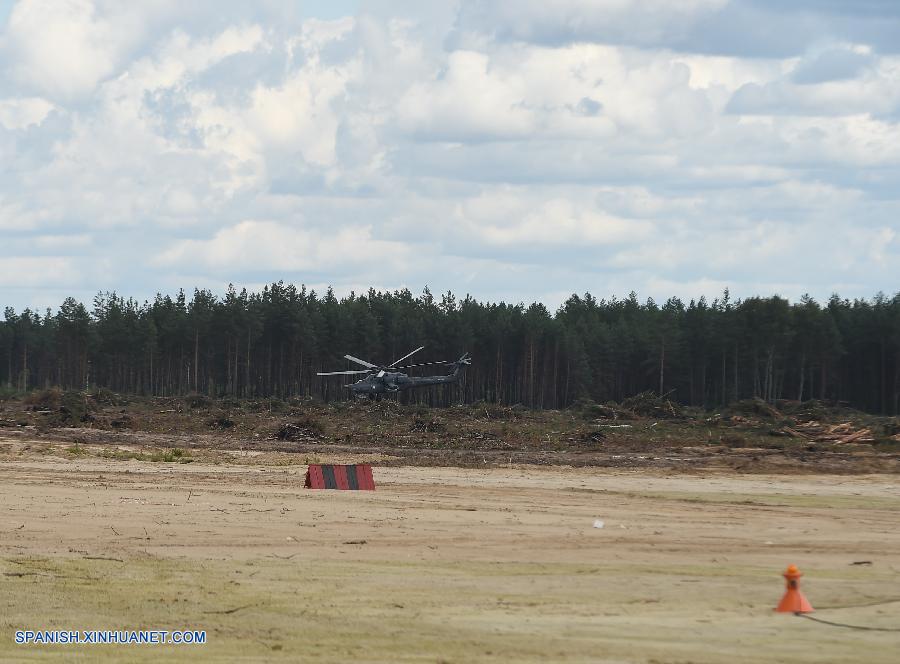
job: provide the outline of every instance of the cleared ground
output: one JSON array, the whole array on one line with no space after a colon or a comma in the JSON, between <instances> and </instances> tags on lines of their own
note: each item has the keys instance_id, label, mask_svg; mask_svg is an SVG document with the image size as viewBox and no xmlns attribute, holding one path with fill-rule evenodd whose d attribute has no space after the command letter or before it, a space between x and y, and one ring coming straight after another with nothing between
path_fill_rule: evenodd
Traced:
<instances>
[{"instance_id":1,"label":"cleared ground","mask_svg":"<svg viewBox=\"0 0 900 664\"><path fill-rule=\"evenodd\" d=\"M870 627L900 628L900 481L897 476L739 476L723 472L665 475L661 471L527 466L489 469L376 467L377 492L310 491L302 487L305 458L297 454L231 455L228 464L211 457L189 464L97 458L95 450L56 446L14 438L0 439L0 660L153 660L161 656L208 661L400 661L823 662L895 662L900 651L900 632L853 630L772 613L784 587L780 572L794 562L805 572L803 587L821 619ZM208 643L202 646L23 646L12 643L15 629L127 629L207 629Z\"/></svg>"}]
</instances>

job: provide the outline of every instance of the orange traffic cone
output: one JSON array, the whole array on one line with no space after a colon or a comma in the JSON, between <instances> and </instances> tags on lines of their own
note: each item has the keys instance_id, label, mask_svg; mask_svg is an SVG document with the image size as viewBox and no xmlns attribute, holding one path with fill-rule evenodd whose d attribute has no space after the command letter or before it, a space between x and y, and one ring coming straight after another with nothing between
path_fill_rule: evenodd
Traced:
<instances>
[{"instance_id":1,"label":"orange traffic cone","mask_svg":"<svg viewBox=\"0 0 900 664\"><path fill-rule=\"evenodd\" d=\"M775 610L778 612L790 612L796 614L814 612L813 608L801 591L799 589L799 580L802 574L795 565L790 565L783 575L786 580L786 592Z\"/></svg>"}]
</instances>

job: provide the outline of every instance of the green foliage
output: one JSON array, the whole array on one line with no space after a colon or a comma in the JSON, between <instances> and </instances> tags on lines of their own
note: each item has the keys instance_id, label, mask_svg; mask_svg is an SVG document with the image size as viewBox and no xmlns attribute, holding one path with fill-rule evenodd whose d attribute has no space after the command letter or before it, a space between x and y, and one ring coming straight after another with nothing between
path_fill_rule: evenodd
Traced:
<instances>
[{"instance_id":1,"label":"green foliage","mask_svg":"<svg viewBox=\"0 0 900 664\"><path fill-rule=\"evenodd\" d=\"M73 391L68 391L63 393L60 401L58 419L60 423L71 426L80 426L91 419L91 414L94 409L94 405L84 394Z\"/></svg>"},{"instance_id":2,"label":"green foliage","mask_svg":"<svg viewBox=\"0 0 900 664\"><path fill-rule=\"evenodd\" d=\"M746 399L731 403L724 411L726 415L734 415L780 421L783 417L783 414L771 405L758 398Z\"/></svg>"},{"instance_id":3,"label":"green foliage","mask_svg":"<svg viewBox=\"0 0 900 664\"><path fill-rule=\"evenodd\" d=\"M13 399L22 396L21 392L14 388L4 385L0 385L0 401Z\"/></svg>"},{"instance_id":4,"label":"green foliage","mask_svg":"<svg viewBox=\"0 0 900 664\"><path fill-rule=\"evenodd\" d=\"M104 449L97 455L103 458L122 461L133 460L155 462L178 463L192 463L193 459L183 450L179 448L154 451L148 454L143 452L136 452L125 450L113 449Z\"/></svg>"},{"instance_id":5,"label":"green foliage","mask_svg":"<svg viewBox=\"0 0 900 664\"><path fill-rule=\"evenodd\" d=\"M598 404L589 399L581 398L572 405L570 410L578 414L582 419L590 421L599 419L610 420L632 420L637 418L636 413L623 406L611 401L604 404Z\"/></svg>"},{"instance_id":6,"label":"green foliage","mask_svg":"<svg viewBox=\"0 0 900 664\"><path fill-rule=\"evenodd\" d=\"M142 453L116 449L103 449L97 455L102 458L120 461L135 460L142 460L146 458Z\"/></svg>"},{"instance_id":7,"label":"green foliage","mask_svg":"<svg viewBox=\"0 0 900 664\"><path fill-rule=\"evenodd\" d=\"M76 443L69 447L65 450L70 454L74 456L83 456L88 454L87 449L81 444L76 442Z\"/></svg>"},{"instance_id":8,"label":"green foliage","mask_svg":"<svg viewBox=\"0 0 900 664\"><path fill-rule=\"evenodd\" d=\"M230 287L222 299L205 290L163 296L141 303L113 292L98 293L90 309L68 297L55 315L7 309L0 325L0 398L57 383L64 390L89 391L95 404L124 406L120 393L185 398L188 409L210 410L218 397L231 400L223 408L239 408L239 400L251 400L258 411L281 415L310 401L335 402L347 399L349 376L317 377L316 371L357 368L343 357L347 353L386 365L419 345L427 346L415 361L453 360L468 350L474 359L460 390L441 388L396 397L403 403L437 406L478 402L539 408L564 408L583 398L599 405L650 392L682 405L708 409L751 398L766 402L815 400L827 409L838 401L862 410L895 415L900 407L900 295L846 301L836 296L821 304L806 296L794 304L776 296L733 300L727 291L714 300L640 302L634 292L624 299L571 295L555 313L540 304L486 303L448 293L370 290L338 299L330 289L323 294L278 281L255 293ZM62 396L36 396L33 405ZM440 365L409 372L442 372ZM91 414L72 412L69 421Z\"/></svg>"},{"instance_id":9,"label":"green foliage","mask_svg":"<svg viewBox=\"0 0 900 664\"><path fill-rule=\"evenodd\" d=\"M663 419L675 418L679 418L683 416L682 409L678 403L664 397L660 397L651 391L646 391L625 399L622 403L622 407L627 411L643 417Z\"/></svg>"},{"instance_id":10,"label":"green foliage","mask_svg":"<svg viewBox=\"0 0 900 664\"><path fill-rule=\"evenodd\" d=\"M122 406L127 404L127 400L123 398L108 388L100 387L93 393L92 398L97 404L117 406Z\"/></svg>"}]
</instances>

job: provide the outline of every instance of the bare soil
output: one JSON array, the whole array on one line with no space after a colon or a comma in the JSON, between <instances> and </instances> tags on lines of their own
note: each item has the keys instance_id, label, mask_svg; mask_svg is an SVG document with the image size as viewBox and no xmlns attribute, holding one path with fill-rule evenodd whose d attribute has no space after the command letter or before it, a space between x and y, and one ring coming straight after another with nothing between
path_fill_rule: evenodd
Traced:
<instances>
[{"instance_id":1,"label":"bare soil","mask_svg":"<svg viewBox=\"0 0 900 664\"><path fill-rule=\"evenodd\" d=\"M571 429L550 438L544 451L529 438L510 451L482 444L430 456L415 449L415 440L361 442L363 434L342 445L328 423L315 440L284 442L249 428L222 435L207 429L159 431L42 428L26 421L0 431L0 661L157 661L164 657L178 661L555 662L896 662L900 633L831 626L772 611L783 591L782 570L792 562L804 571L803 588L822 620L887 630L900 628L900 477L889 472L897 457L869 446L831 451L847 461L784 448L739 451L727 443L644 445L638 436L610 447L577 448ZM202 646L23 646L12 643L15 629L143 629L207 629L208 643ZM376 492L313 491L302 488L307 462L374 462ZM562 465L583 454L597 455L591 464ZM464 430L495 431L489 421L479 421ZM424 431L426 441L439 442L446 431ZM741 458L750 470L736 473L731 457ZM273 434L285 417L272 417Z\"/></svg>"}]
</instances>

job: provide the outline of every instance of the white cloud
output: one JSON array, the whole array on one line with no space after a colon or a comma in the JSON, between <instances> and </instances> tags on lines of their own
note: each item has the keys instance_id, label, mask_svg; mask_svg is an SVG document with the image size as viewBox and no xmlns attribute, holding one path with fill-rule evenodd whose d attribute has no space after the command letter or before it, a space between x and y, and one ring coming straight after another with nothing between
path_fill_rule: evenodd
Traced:
<instances>
[{"instance_id":1,"label":"white cloud","mask_svg":"<svg viewBox=\"0 0 900 664\"><path fill-rule=\"evenodd\" d=\"M335 265L365 267L378 256L390 256L394 260L402 261L408 258L409 248L401 243L384 241L372 237L372 228L365 226L347 227L331 233L311 231L276 222L248 220L218 231L210 240L184 240L167 249L154 260L162 265L199 265L214 273L225 274L234 270L256 270L262 267L283 272L316 271L330 268Z\"/></svg>"},{"instance_id":2,"label":"white cloud","mask_svg":"<svg viewBox=\"0 0 900 664\"><path fill-rule=\"evenodd\" d=\"M90 245L93 240L92 236L87 234L74 234L70 235L47 235L39 236L33 239L33 246L40 250L54 252L80 250Z\"/></svg>"},{"instance_id":3,"label":"white cloud","mask_svg":"<svg viewBox=\"0 0 900 664\"><path fill-rule=\"evenodd\" d=\"M440 78L427 82L415 83L397 105L400 126L415 134L439 140L448 140L486 137L499 138L524 135L535 129L534 113L524 106L525 77L521 74L500 74L490 69L488 56L468 51L457 51L448 55L445 71Z\"/></svg>"},{"instance_id":4,"label":"white cloud","mask_svg":"<svg viewBox=\"0 0 900 664\"><path fill-rule=\"evenodd\" d=\"M35 97L28 97L0 100L0 125L8 129L22 129L32 125L40 124L50 111L54 108L53 104L44 99Z\"/></svg>"},{"instance_id":5,"label":"white cloud","mask_svg":"<svg viewBox=\"0 0 900 664\"><path fill-rule=\"evenodd\" d=\"M866 14L839 22L824 8L817 19L802 4L784 12L789 35L767 3L696 2L461 2L458 12L450 4L376 5L357 16L323 22L275 5L201 1L185 5L166 0L132 4L103 0L27 1L16 6L0 38L0 199L1 259L23 271L18 303L95 286L148 297L158 289L286 279L334 284L340 293L365 284L468 290L481 297L528 300L588 289L606 296L634 291L657 298L728 285L736 296L774 287L826 296L841 283L858 290L851 297L893 287L900 221L900 60ZM736 17L742 20L740 35L728 27Z\"/></svg>"},{"instance_id":6,"label":"white cloud","mask_svg":"<svg viewBox=\"0 0 900 664\"><path fill-rule=\"evenodd\" d=\"M77 283L81 279L75 261L67 257L35 256L11 257L0 258L0 286L7 288L43 288L52 287L59 288L64 287L69 283Z\"/></svg>"},{"instance_id":7,"label":"white cloud","mask_svg":"<svg viewBox=\"0 0 900 664\"><path fill-rule=\"evenodd\" d=\"M608 214L588 204L577 204L568 198L537 199L523 190L506 189L498 193L485 194L458 205L455 215L460 222L456 229L473 242L503 247L520 245L542 251L555 246L582 248L588 245L606 245L641 242L653 231L653 224L643 220L623 218Z\"/></svg>"},{"instance_id":8,"label":"white cloud","mask_svg":"<svg viewBox=\"0 0 900 664\"><path fill-rule=\"evenodd\" d=\"M350 72L343 68L321 68L315 67L311 70L303 69L292 76L282 85L274 88L258 87L253 91L251 106L244 114L243 121L251 132L258 137L266 149L282 149L298 152L309 162L324 166L332 163L335 158L335 136L339 119L330 104L344 91Z\"/></svg>"},{"instance_id":9,"label":"white cloud","mask_svg":"<svg viewBox=\"0 0 900 664\"><path fill-rule=\"evenodd\" d=\"M115 22L97 13L91 0L24 0L14 7L7 24L7 49L16 54L12 69L13 76L20 84L31 86L52 98L66 100L80 97L92 91L100 80L113 73L123 53L139 29L135 22L120 15L120 20Z\"/></svg>"}]
</instances>

